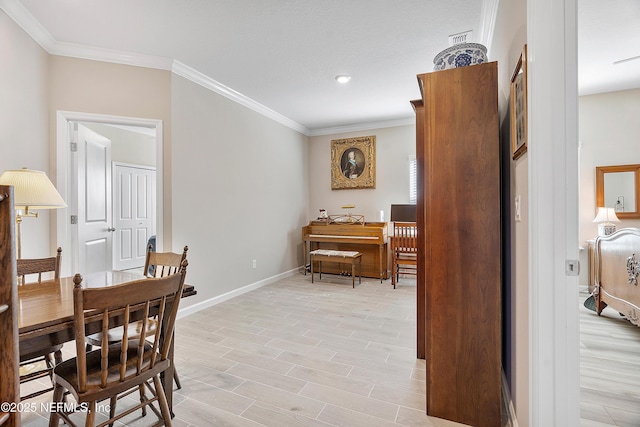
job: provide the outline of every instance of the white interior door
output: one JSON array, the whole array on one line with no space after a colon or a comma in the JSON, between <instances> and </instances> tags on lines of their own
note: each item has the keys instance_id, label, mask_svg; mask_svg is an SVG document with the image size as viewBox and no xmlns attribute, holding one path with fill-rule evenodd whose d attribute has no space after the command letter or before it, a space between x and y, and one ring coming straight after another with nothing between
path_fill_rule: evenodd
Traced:
<instances>
[{"instance_id":1,"label":"white interior door","mask_svg":"<svg viewBox=\"0 0 640 427\"><path fill-rule=\"evenodd\" d=\"M114 162L113 169L114 215L114 232L113 253L114 269L121 270L143 267L145 260L147 243L150 236L155 235L155 168L136 165L130 165Z\"/></svg>"},{"instance_id":2,"label":"white interior door","mask_svg":"<svg viewBox=\"0 0 640 427\"><path fill-rule=\"evenodd\" d=\"M111 141L80 124L74 124L77 147L75 154L77 166L73 172L77 186L77 203L78 257L79 271L84 274L113 269L112 256L112 242L113 230L112 226L111 179Z\"/></svg>"}]
</instances>

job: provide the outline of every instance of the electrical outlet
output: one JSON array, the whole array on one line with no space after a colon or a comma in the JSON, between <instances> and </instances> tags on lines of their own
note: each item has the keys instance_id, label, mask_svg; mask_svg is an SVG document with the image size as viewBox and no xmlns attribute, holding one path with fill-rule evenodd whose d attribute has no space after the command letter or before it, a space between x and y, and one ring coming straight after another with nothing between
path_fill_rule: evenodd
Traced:
<instances>
[{"instance_id":1,"label":"electrical outlet","mask_svg":"<svg viewBox=\"0 0 640 427\"><path fill-rule=\"evenodd\" d=\"M257 263L256 260L253 260L252 263L252 267L255 269L257 267Z\"/></svg>"}]
</instances>

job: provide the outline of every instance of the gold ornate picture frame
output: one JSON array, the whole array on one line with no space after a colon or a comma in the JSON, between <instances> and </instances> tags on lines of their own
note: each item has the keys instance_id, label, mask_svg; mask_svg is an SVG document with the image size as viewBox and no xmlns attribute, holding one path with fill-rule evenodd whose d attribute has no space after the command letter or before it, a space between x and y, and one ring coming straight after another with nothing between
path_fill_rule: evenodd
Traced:
<instances>
[{"instance_id":1,"label":"gold ornate picture frame","mask_svg":"<svg viewBox=\"0 0 640 427\"><path fill-rule=\"evenodd\" d=\"M331 140L331 186L332 190L345 189L360 189L375 188L375 146L376 136L365 136L361 137Z\"/></svg>"},{"instance_id":2,"label":"gold ornate picture frame","mask_svg":"<svg viewBox=\"0 0 640 427\"><path fill-rule=\"evenodd\" d=\"M511 138L513 159L516 160L527 151L527 77L527 64L526 60L527 56L527 45L524 46L511 79L510 94L510 110L511 132Z\"/></svg>"}]
</instances>

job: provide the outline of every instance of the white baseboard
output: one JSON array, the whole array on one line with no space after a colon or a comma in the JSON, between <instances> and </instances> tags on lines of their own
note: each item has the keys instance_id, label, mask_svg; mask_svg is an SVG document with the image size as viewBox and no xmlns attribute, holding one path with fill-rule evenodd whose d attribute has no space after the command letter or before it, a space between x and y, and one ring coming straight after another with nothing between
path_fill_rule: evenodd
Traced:
<instances>
[{"instance_id":1,"label":"white baseboard","mask_svg":"<svg viewBox=\"0 0 640 427\"><path fill-rule=\"evenodd\" d=\"M518 424L515 409L513 402L511 398L509 386L505 374L502 370L502 392L503 404L506 409L507 421L504 425L506 427L518 427Z\"/></svg>"},{"instance_id":2,"label":"white baseboard","mask_svg":"<svg viewBox=\"0 0 640 427\"><path fill-rule=\"evenodd\" d=\"M299 268L293 269L265 279L245 286L215 297L208 299L178 310L177 318L181 318L218 304L243 294L259 288L295 274L299 272Z\"/></svg>"}]
</instances>

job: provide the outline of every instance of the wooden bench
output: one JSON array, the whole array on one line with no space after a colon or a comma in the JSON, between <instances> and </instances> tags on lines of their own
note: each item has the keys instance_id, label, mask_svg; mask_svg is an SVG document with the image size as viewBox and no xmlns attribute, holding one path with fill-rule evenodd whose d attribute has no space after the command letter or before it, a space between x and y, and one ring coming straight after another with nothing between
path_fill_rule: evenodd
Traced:
<instances>
[{"instance_id":1,"label":"wooden bench","mask_svg":"<svg viewBox=\"0 0 640 427\"><path fill-rule=\"evenodd\" d=\"M351 265L352 287L355 288L355 272L356 260L359 264L359 284L361 283L362 267L362 253L355 251L349 251L331 250L319 249L310 252L311 274L312 283L314 283L314 261L319 261L319 271L320 279L321 281L322 269L322 262L324 261L342 263L350 263Z\"/></svg>"}]
</instances>

